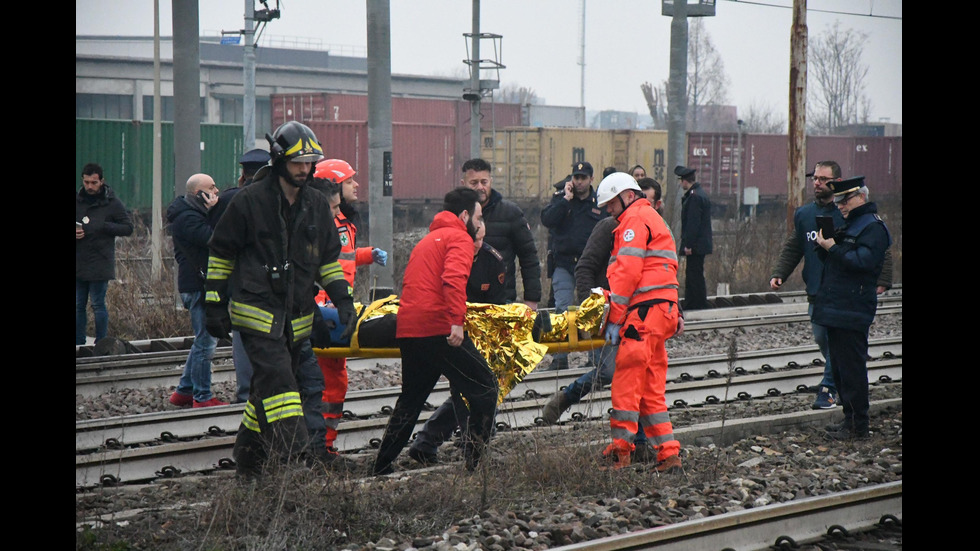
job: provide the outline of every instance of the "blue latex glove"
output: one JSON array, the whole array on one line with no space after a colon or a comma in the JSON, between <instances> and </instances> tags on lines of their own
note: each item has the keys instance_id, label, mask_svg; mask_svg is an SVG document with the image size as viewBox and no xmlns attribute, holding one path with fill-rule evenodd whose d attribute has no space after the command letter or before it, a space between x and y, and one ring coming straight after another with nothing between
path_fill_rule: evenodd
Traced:
<instances>
[{"instance_id":1,"label":"blue latex glove","mask_svg":"<svg viewBox=\"0 0 980 551\"><path fill-rule=\"evenodd\" d=\"M372 254L373 262L382 266L386 266L388 256L387 252L381 249L377 248L372 248Z\"/></svg>"},{"instance_id":2,"label":"blue latex glove","mask_svg":"<svg viewBox=\"0 0 980 551\"><path fill-rule=\"evenodd\" d=\"M605 334L605 340L614 346L619 344L620 340L620 332L622 328L622 325L611 323L607 323Z\"/></svg>"}]
</instances>

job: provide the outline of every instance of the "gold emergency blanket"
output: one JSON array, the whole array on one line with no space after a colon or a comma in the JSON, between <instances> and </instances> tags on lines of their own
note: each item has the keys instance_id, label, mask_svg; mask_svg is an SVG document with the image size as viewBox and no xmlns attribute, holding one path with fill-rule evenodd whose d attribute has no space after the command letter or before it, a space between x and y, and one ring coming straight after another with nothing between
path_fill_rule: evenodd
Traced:
<instances>
[{"instance_id":1,"label":"gold emergency blanket","mask_svg":"<svg viewBox=\"0 0 980 551\"><path fill-rule=\"evenodd\" d=\"M595 340L579 340L577 331L568 334L569 324L587 333L598 333L603 321L605 301L602 293L593 292L580 306L561 314L549 314L553 330L540 335L540 343L533 340L532 333L536 313L523 303L500 305L468 302L464 327L475 346L487 360L489 366L498 377L499 391L498 403L540 363L546 353L557 351L586 350L601 346L602 342ZM349 348L313 349L317 355L331 357L373 356L378 357L398 357L399 349L361 349L357 342L358 330L354 331ZM358 321L358 327L365 321L389 314L398 314L398 296L391 295L367 306ZM361 304L354 304L357 311L361 312Z\"/></svg>"},{"instance_id":2,"label":"gold emergency blanket","mask_svg":"<svg viewBox=\"0 0 980 551\"><path fill-rule=\"evenodd\" d=\"M578 329L577 335L585 334L598 335L605 319L605 307L606 303L604 295L599 289L594 289L590 295L577 307L570 307L568 312L559 314L554 313L550 314L552 330L541 335L539 340L544 343L570 341L573 337L569 330L569 321L573 320L574 327Z\"/></svg>"}]
</instances>

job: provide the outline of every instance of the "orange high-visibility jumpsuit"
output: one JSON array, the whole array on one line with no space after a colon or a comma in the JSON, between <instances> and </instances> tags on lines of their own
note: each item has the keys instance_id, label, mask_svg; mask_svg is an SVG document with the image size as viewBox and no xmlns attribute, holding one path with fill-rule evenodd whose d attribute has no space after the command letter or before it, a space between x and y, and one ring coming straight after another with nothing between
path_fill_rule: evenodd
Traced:
<instances>
[{"instance_id":1,"label":"orange high-visibility jumpsuit","mask_svg":"<svg viewBox=\"0 0 980 551\"><path fill-rule=\"evenodd\" d=\"M339 422L343 416L343 408L348 386L348 373L346 367L346 358L331 358L318 356L317 360L324 379L324 390L322 394L322 406L323 416L326 422L326 445L329 452L334 450ZM338 260L343 270L344 276L353 289L356 267L358 266L373 263L372 247L355 248L356 227L340 212L335 219L341 246L341 252ZM324 305L328 299L325 292L321 290L316 297L318 305Z\"/></svg>"},{"instance_id":2,"label":"orange high-visibility jumpsuit","mask_svg":"<svg viewBox=\"0 0 980 551\"><path fill-rule=\"evenodd\" d=\"M679 314L677 273L678 265L675 242L667 225L647 200L639 199L630 204L619 216L620 223L613 232L614 242L611 259L607 272L610 288L610 303L609 322L622 325L612 385L612 411L610 423L614 450L618 455L627 454L635 449L633 440L640 424L661 461L679 453L680 445L674 436L665 398L665 389L668 360L665 341L676 332Z\"/></svg>"}]
</instances>

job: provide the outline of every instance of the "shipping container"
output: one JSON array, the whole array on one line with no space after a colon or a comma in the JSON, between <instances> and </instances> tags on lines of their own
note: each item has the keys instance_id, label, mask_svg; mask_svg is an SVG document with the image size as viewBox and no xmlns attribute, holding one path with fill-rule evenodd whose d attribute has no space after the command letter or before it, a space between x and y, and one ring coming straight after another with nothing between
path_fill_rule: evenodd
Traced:
<instances>
[{"instance_id":1,"label":"shipping container","mask_svg":"<svg viewBox=\"0 0 980 551\"><path fill-rule=\"evenodd\" d=\"M153 198L153 123L144 121L76 119L76 192L80 187L80 175L85 163L94 162L103 166L105 181L128 209L148 214L152 212ZM201 172L209 174L222 189L236 185L240 172L239 158L243 151L242 127L238 125L218 124L201 124ZM161 200L163 211L175 197L184 194L186 181L175 182L173 123L161 123Z\"/></svg>"},{"instance_id":2,"label":"shipping container","mask_svg":"<svg viewBox=\"0 0 980 551\"><path fill-rule=\"evenodd\" d=\"M459 182L458 168L456 158L456 126L429 124L393 123L392 128L392 199L398 201L415 201L441 198ZM367 187L370 182L368 136L367 122L347 121L312 122L307 123L320 141L326 158L339 158L348 162L358 173L357 181L362 185L361 197L363 201L368 196Z\"/></svg>"},{"instance_id":3,"label":"shipping container","mask_svg":"<svg viewBox=\"0 0 980 551\"><path fill-rule=\"evenodd\" d=\"M272 129L288 121L294 120L306 123L328 121L368 121L368 95L319 93L302 93L300 94L271 94L272 112ZM457 100L392 97L392 123L424 123L444 125L457 125Z\"/></svg>"},{"instance_id":4,"label":"shipping container","mask_svg":"<svg viewBox=\"0 0 980 551\"><path fill-rule=\"evenodd\" d=\"M613 131L614 149L614 163L610 166L614 166L620 171L626 171L638 164L644 167L648 177L652 178L663 184L665 183L666 167L667 131L630 130L626 131ZM606 167L594 167L601 177L601 171Z\"/></svg>"},{"instance_id":5,"label":"shipping container","mask_svg":"<svg viewBox=\"0 0 980 551\"><path fill-rule=\"evenodd\" d=\"M738 170L737 133L688 133L688 166L696 168L698 181L711 196L721 201L734 201L739 188L757 187L761 202L785 201L788 194L788 137L784 135L742 134L742 149L741 170ZM811 171L816 162L832 160L840 164L843 177L865 175L871 191L887 195L901 194L902 184L901 137L809 136L806 142L806 172ZM809 197L811 190L808 184L803 197Z\"/></svg>"},{"instance_id":6,"label":"shipping container","mask_svg":"<svg viewBox=\"0 0 980 551\"><path fill-rule=\"evenodd\" d=\"M494 165L494 188L510 199L547 201L554 191L553 185L571 174L573 162L586 161L591 162L596 186L602 178L602 168L623 165L621 170L627 170L624 159L633 156L652 161L666 149L666 132L634 131L625 136L611 131L567 128L535 128L525 126L500 130L493 136L484 131L482 156Z\"/></svg>"},{"instance_id":7,"label":"shipping container","mask_svg":"<svg viewBox=\"0 0 980 551\"><path fill-rule=\"evenodd\" d=\"M522 105L522 119L520 124L523 126L540 127L581 128L585 128L585 107L538 105Z\"/></svg>"}]
</instances>

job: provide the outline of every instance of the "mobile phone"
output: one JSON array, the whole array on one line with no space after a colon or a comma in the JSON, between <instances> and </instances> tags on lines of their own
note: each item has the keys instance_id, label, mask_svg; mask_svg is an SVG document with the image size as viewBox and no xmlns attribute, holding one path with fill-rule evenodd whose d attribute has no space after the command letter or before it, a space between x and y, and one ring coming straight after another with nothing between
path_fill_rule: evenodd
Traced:
<instances>
[{"instance_id":1,"label":"mobile phone","mask_svg":"<svg viewBox=\"0 0 980 551\"><path fill-rule=\"evenodd\" d=\"M76 221L76 230L82 229L83 227L82 223Z\"/></svg>"},{"instance_id":2,"label":"mobile phone","mask_svg":"<svg viewBox=\"0 0 980 551\"><path fill-rule=\"evenodd\" d=\"M835 233L833 217L827 216L817 216L816 218L818 230L822 231L824 239L830 239L834 237Z\"/></svg>"}]
</instances>

